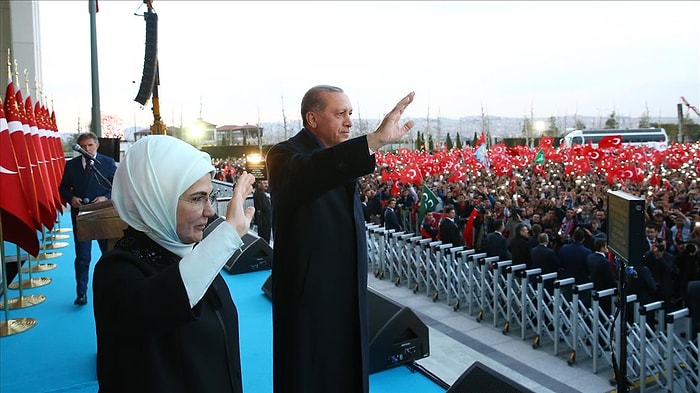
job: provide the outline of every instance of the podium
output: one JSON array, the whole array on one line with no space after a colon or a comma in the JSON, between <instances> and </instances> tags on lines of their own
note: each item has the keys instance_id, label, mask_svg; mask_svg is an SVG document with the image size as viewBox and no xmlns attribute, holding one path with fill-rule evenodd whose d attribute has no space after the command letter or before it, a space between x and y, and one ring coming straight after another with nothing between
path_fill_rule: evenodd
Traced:
<instances>
[{"instance_id":1,"label":"podium","mask_svg":"<svg viewBox=\"0 0 700 393\"><path fill-rule=\"evenodd\" d=\"M81 207L76 218L76 229L74 235L76 241L86 241L100 239L108 239L108 249L112 249L116 243L123 235L123 231L128 226L119 216L114 208L111 199L107 201L89 204Z\"/></svg>"}]
</instances>

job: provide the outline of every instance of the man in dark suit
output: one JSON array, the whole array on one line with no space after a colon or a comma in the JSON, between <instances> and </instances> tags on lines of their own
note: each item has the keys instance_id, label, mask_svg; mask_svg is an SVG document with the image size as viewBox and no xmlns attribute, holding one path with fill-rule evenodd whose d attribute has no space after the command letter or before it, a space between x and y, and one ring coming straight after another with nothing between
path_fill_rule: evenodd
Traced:
<instances>
[{"instance_id":1,"label":"man in dark suit","mask_svg":"<svg viewBox=\"0 0 700 393\"><path fill-rule=\"evenodd\" d=\"M507 241L502 233L505 228L503 220L497 219L493 223L494 231L487 235L484 241L484 250L488 257L498 256L501 261L503 261L511 259L511 254L507 246Z\"/></svg>"},{"instance_id":2,"label":"man in dark suit","mask_svg":"<svg viewBox=\"0 0 700 393\"><path fill-rule=\"evenodd\" d=\"M611 288L616 288L617 286L612 266L607 257L607 240L602 238L595 238L593 247L595 251L587 256L587 264L590 280L593 284L594 289L599 291Z\"/></svg>"},{"instance_id":3,"label":"man in dark suit","mask_svg":"<svg viewBox=\"0 0 700 393\"><path fill-rule=\"evenodd\" d=\"M81 154L66 162L62 179L58 190L63 201L71 204L71 219L75 235L79 229L76 224L76 220L80 207L92 203L103 202L111 198L111 185L116 169L116 164L113 158L97 153L99 145L98 137L92 132L79 134L77 141L78 145L95 158L91 160ZM89 278L89 270L91 258L92 241L80 241L74 240L74 244L76 257L74 262L77 294L74 304L84 306L87 302L87 286ZM102 253L107 252L107 239L99 239L98 243Z\"/></svg>"},{"instance_id":4,"label":"man in dark suit","mask_svg":"<svg viewBox=\"0 0 700 393\"><path fill-rule=\"evenodd\" d=\"M258 180L253 196L253 200L255 209L255 222L257 226L257 232L259 237L263 239L268 243L270 243L271 236L272 214L272 210L270 198L267 192L268 188L268 180Z\"/></svg>"},{"instance_id":5,"label":"man in dark suit","mask_svg":"<svg viewBox=\"0 0 700 393\"><path fill-rule=\"evenodd\" d=\"M457 226L454 220L456 215L455 208L451 205L447 205L443 210L444 216L440 222L439 227L439 238L443 244L451 243L454 247L463 246L464 242Z\"/></svg>"},{"instance_id":6,"label":"man in dark suit","mask_svg":"<svg viewBox=\"0 0 700 393\"><path fill-rule=\"evenodd\" d=\"M367 293L367 270L368 264L365 226L357 186L357 177L373 172L376 164L374 153L383 146L399 139L413 127L414 121L399 125L401 114L413 100L413 92L402 99L388 114L374 132L350 140L352 107L349 99L342 89L324 85L311 88L302 99L301 114L304 128L293 137L272 147L266 156L273 211L273 235L275 240L272 275L273 342L273 384L275 393L288 392L368 392L369 336Z\"/></svg>"},{"instance_id":7,"label":"man in dark suit","mask_svg":"<svg viewBox=\"0 0 700 393\"><path fill-rule=\"evenodd\" d=\"M613 267L610 263L607 256L608 249L607 246L607 240L603 238L595 238L593 244L594 252L587 256L587 264L590 280L593 284L594 290L599 291L617 287ZM612 315L612 305L609 298L599 303L606 315Z\"/></svg>"},{"instance_id":8,"label":"man in dark suit","mask_svg":"<svg viewBox=\"0 0 700 393\"><path fill-rule=\"evenodd\" d=\"M546 274L557 272L560 265L558 257L549 246L549 235L545 233L540 233L537 238L538 241L538 245L530 250L530 252L532 263L532 268L540 268L543 275ZM547 280L545 284L545 289L551 294L553 294L553 284L554 280Z\"/></svg>"},{"instance_id":9,"label":"man in dark suit","mask_svg":"<svg viewBox=\"0 0 700 393\"><path fill-rule=\"evenodd\" d=\"M558 255L563 267L563 278L573 277L578 285L589 282L589 274L587 260L588 256L592 251L583 244L585 237L585 233L583 229L578 228L573 233L573 242L565 245L560 249Z\"/></svg>"},{"instance_id":10,"label":"man in dark suit","mask_svg":"<svg viewBox=\"0 0 700 393\"><path fill-rule=\"evenodd\" d=\"M384 212L384 227L389 230L392 229L398 232L404 230L401 224L398 216L395 210L397 202L395 198L391 197L389 200L386 208Z\"/></svg>"}]
</instances>

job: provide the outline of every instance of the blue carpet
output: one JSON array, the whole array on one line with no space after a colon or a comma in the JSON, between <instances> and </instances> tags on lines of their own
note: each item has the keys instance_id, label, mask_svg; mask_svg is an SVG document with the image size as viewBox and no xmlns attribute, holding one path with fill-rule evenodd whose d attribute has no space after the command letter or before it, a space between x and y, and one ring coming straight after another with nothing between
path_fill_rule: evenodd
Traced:
<instances>
[{"instance_id":1,"label":"blue carpet","mask_svg":"<svg viewBox=\"0 0 700 393\"><path fill-rule=\"evenodd\" d=\"M33 273L33 277L47 277L52 279L51 283L41 287L24 290L24 295L45 295L47 300L35 306L9 311L9 318L35 318L36 326L22 333L0 338L0 393L46 393L50 392L93 393L97 391L95 364L95 330L91 303L84 307L74 307L75 287L73 265L74 253L71 233L67 246L54 251L62 253L60 257L41 261L56 264L58 268L45 272ZM239 311L243 381L245 393L268 393L272 391L272 373L271 304L260 288L269 275L269 270L238 275L223 273ZM444 389L423 375L403 366L370 375L370 388L373 393L408 392L433 393L444 393ZM61 216L61 227L71 227L69 214ZM13 244L5 243L6 254L12 255L16 253L16 248ZM96 242L93 242L93 261L100 255ZM9 290L10 299L19 296L19 290ZM2 314L0 320L5 320L4 310L0 310ZM23 272L23 279L28 279L27 274ZM91 290L87 300L91 302Z\"/></svg>"}]
</instances>

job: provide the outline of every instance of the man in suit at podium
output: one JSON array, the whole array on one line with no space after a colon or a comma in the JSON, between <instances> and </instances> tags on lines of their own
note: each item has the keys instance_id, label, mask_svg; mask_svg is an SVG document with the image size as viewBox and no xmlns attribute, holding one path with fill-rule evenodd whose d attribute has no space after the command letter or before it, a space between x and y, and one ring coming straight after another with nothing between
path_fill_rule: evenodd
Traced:
<instances>
[{"instance_id":1,"label":"man in suit at podium","mask_svg":"<svg viewBox=\"0 0 700 393\"><path fill-rule=\"evenodd\" d=\"M90 159L87 155L81 154L66 162L62 179L58 190L63 201L71 204L71 220L74 231L75 260L74 262L76 282L76 290L77 296L74 302L75 305L85 305L87 301L87 288L91 255L92 241L79 241L75 240L78 229L76 220L80 207L92 203L103 202L111 198L111 184L116 168L116 164L113 158L97 153L99 145L98 137L92 131L78 135L77 144L94 159ZM99 239L98 243L102 253L107 251L107 239Z\"/></svg>"}]
</instances>

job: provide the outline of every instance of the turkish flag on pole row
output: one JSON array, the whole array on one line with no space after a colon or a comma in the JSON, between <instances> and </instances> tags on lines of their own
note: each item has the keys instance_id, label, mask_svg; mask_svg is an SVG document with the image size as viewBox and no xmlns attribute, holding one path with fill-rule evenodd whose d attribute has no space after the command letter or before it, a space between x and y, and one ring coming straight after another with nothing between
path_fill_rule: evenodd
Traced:
<instances>
[{"instance_id":1,"label":"turkish flag on pole row","mask_svg":"<svg viewBox=\"0 0 700 393\"><path fill-rule=\"evenodd\" d=\"M39 243L31 210L27 202L28 198L24 195L8 125L2 106L0 104L0 191L0 219L2 223L2 229L3 239L15 244L33 256L37 256L39 252Z\"/></svg>"},{"instance_id":2,"label":"turkish flag on pole row","mask_svg":"<svg viewBox=\"0 0 700 393\"><path fill-rule=\"evenodd\" d=\"M36 141L33 139L27 116L24 107L21 90L17 89L16 94L17 104L22 121L22 126L31 165L37 200L39 208L39 222L43 225L48 227L47 223L52 223L55 218L51 218L53 207L49 200L48 195L47 185L40 161L38 157L36 143L38 143L38 135Z\"/></svg>"},{"instance_id":3,"label":"turkish flag on pole row","mask_svg":"<svg viewBox=\"0 0 700 393\"><path fill-rule=\"evenodd\" d=\"M42 142L45 148L45 154L48 161L48 167L50 171L50 177L52 181L53 198L53 203L56 208L61 210L62 203L58 189L59 184L62 176L62 171L58 168L59 162L58 157L58 152L62 152L62 148L59 141L59 150L56 150L56 143L55 139L58 139L58 134L51 131L48 117L48 113L38 100L35 106L35 114L37 117L37 123Z\"/></svg>"},{"instance_id":4,"label":"turkish flag on pole row","mask_svg":"<svg viewBox=\"0 0 700 393\"><path fill-rule=\"evenodd\" d=\"M37 159L38 166L42 179L45 195L38 199L44 199L46 210L41 217L43 225L50 230L52 230L57 217L53 194L57 192L57 188L52 185L53 181L48 167L50 160L44 152L44 148L34 114L31 96L27 95L24 108L28 126L29 126L30 135Z\"/></svg>"},{"instance_id":5,"label":"turkish flag on pole row","mask_svg":"<svg viewBox=\"0 0 700 393\"><path fill-rule=\"evenodd\" d=\"M10 78L7 86L4 105L4 110L15 156L23 193L27 200L36 229L40 229L41 225L39 218L40 216L36 190L32 173L32 168L26 140L23 129L22 122L22 116L16 100L14 85Z\"/></svg>"}]
</instances>

